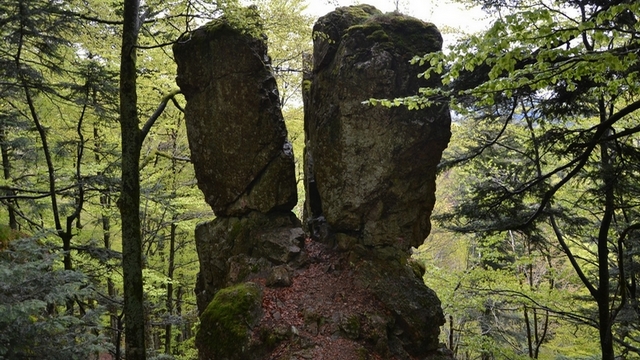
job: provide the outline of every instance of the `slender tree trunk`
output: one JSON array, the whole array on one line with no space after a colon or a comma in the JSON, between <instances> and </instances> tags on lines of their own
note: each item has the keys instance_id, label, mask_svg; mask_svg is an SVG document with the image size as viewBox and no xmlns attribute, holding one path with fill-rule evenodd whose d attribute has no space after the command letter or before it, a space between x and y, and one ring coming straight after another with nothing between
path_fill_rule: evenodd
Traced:
<instances>
[{"instance_id":1,"label":"slender tree trunk","mask_svg":"<svg viewBox=\"0 0 640 360\"><path fill-rule=\"evenodd\" d=\"M25 76L20 70L22 67L22 60L21 56L24 44L24 38L27 32L24 23L29 16L29 10L25 2L19 2L20 22L21 30L19 36L19 43L15 59L16 68L19 69L19 79L31 117L40 139L47 169L49 197L51 202L51 209L57 234L62 241L63 249L63 261L65 270L72 270L71 241L73 237L72 227L73 221L79 217L83 206L84 197L83 186L80 180L80 173L82 158L82 152L84 144L81 129L86 108L86 104L78 121L77 130L79 138L79 143L76 167L76 178L78 191L76 199L77 202L73 213L66 218L66 231L63 227L61 219L61 211L57 201L56 171L49 146L46 127L42 122L32 95L32 89ZM67 313L73 313L73 308L74 300L71 296L67 301Z\"/></svg>"},{"instance_id":2,"label":"slender tree trunk","mask_svg":"<svg viewBox=\"0 0 640 360\"><path fill-rule=\"evenodd\" d=\"M118 202L122 221L123 272L126 360L145 360L146 337L142 270L143 266L142 255L142 241L140 211L140 157L142 142L155 122L165 109L168 101L181 91L176 90L163 97L159 106L140 129L137 110L136 65L136 49L140 25L144 20L144 15L139 18L140 0L124 0L124 15L121 54L120 77L120 114L122 153L122 191Z\"/></svg>"},{"instance_id":3,"label":"slender tree trunk","mask_svg":"<svg viewBox=\"0 0 640 360\"><path fill-rule=\"evenodd\" d=\"M143 302L142 255L139 211L140 197L139 167L140 147L142 135L139 128L137 108L136 69L136 49L139 27L139 0L124 0L123 28L121 54L120 81L120 113L122 152L122 190L119 202L122 224L123 270L124 295L125 333L125 351L127 360L145 360L145 318Z\"/></svg>"},{"instance_id":4,"label":"slender tree trunk","mask_svg":"<svg viewBox=\"0 0 640 360\"><path fill-rule=\"evenodd\" d=\"M4 179L8 182L11 178L11 164L9 156L9 147L7 143L6 135L7 131L6 127L3 122L0 126L0 150L2 158L3 171ZM9 221L9 227L14 230L18 230L18 226L15 208L15 200L11 199L6 199ZM15 192L12 190L8 190L4 193L9 196L15 195Z\"/></svg>"},{"instance_id":5,"label":"slender tree trunk","mask_svg":"<svg viewBox=\"0 0 640 360\"><path fill-rule=\"evenodd\" d=\"M599 286L596 299L598 309L599 331L603 360L614 360L615 357L613 347L612 322L610 310L609 289L609 279L608 256L609 252L607 240L608 236L608 231L603 230L605 223L610 223L612 215L606 212L605 217L600 228L601 229L598 241L598 246Z\"/></svg>"},{"instance_id":6,"label":"slender tree trunk","mask_svg":"<svg viewBox=\"0 0 640 360\"><path fill-rule=\"evenodd\" d=\"M32 89L28 82L26 76L19 70L19 78L31 118L41 141L42 151L45 158L48 178L48 184L49 196L51 203L51 210L53 215L56 232L59 237L62 241L63 253L63 262L65 270L72 270L71 247L71 240L73 236L68 225L68 230L63 229L60 212L57 200L56 173L48 142L47 131L41 120L40 116L36 108L35 102L32 96ZM20 39L18 49L15 58L15 64L17 69L22 69L22 60L21 56L23 48L26 32L24 22L29 18L29 10L25 2L19 2L19 8L21 23ZM72 314L74 301L70 296L66 301L67 313ZM79 215L79 207L73 215L67 218L67 225L73 220L73 216ZM56 304L49 304L49 308L54 309Z\"/></svg>"},{"instance_id":7,"label":"slender tree trunk","mask_svg":"<svg viewBox=\"0 0 640 360\"><path fill-rule=\"evenodd\" d=\"M609 248L608 240L615 207L614 198L615 178L615 174L612 157L609 152L610 144L604 141L600 147L602 180L604 188L604 210L600 224L598 235L598 243L597 247L598 253L598 289L596 293L596 300L598 307L599 333L603 360L614 360L613 340L612 331L612 321L610 309L610 298ZM600 117L601 123L607 120L605 102L601 99L599 103ZM610 134L610 130L605 132L605 136Z\"/></svg>"},{"instance_id":8,"label":"slender tree trunk","mask_svg":"<svg viewBox=\"0 0 640 360\"><path fill-rule=\"evenodd\" d=\"M183 288L179 285L176 290L175 312L177 316L182 316L182 304ZM191 324L188 322L181 326L183 330L176 334L176 343L178 344L182 343L185 339L190 337L189 334Z\"/></svg>"},{"instance_id":9,"label":"slender tree trunk","mask_svg":"<svg viewBox=\"0 0 640 360\"><path fill-rule=\"evenodd\" d=\"M541 335L538 332L538 330L536 330L536 340L535 344L536 344L534 351L534 358L537 359L539 358L540 349L542 344L545 340L548 331L549 323L549 310L545 311L544 320L543 326ZM536 312L536 319L537 317L537 312L535 309L534 312Z\"/></svg>"},{"instance_id":10,"label":"slender tree trunk","mask_svg":"<svg viewBox=\"0 0 640 360\"><path fill-rule=\"evenodd\" d=\"M101 206L103 207L102 222L104 249L111 250L110 218L104 210L110 208L110 203L109 196L105 194L101 194L100 199ZM119 331L118 307L114 304L110 304L108 308L110 320L110 328L112 329L112 333L110 337L113 344L118 350L118 355L120 346L119 341L120 336ZM107 280L107 291L110 299L115 299L116 295L116 289L113 280L109 277ZM120 360L119 355L113 360Z\"/></svg>"},{"instance_id":11,"label":"slender tree trunk","mask_svg":"<svg viewBox=\"0 0 640 360\"><path fill-rule=\"evenodd\" d=\"M175 222L172 222L170 232L170 242L169 257L168 272L167 276L172 281L175 268L175 248L176 232L177 226ZM167 313L170 317L173 313L173 285L171 281L167 285L167 296L166 303ZM165 327L165 354L170 354L171 352L172 328L172 324L169 322Z\"/></svg>"},{"instance_id":12,"label":"slender tree trunk","mask_svg":"<svg viewBox=\"0 0 640 360\"><path fill-rule=\"evenodd\" d=\"M102 190L100 194L101 218L101 222L103 234L103 245L106 250L111 250L112 246L111 241L111 224L109 210L111 207L111 187L108 183L106 188ZM113 300L107 307L109 313L110 333L109 337L116 350L114 360L120 360L120 345L118 341L120 337L118 323L118 307ZM93 129L94 151L94 158L97 164L100 162L100 155L102 150L101 145L101 141L98 127L94 125ZM115 299L116 295L116 290L115 285L111 277L108 277L106 281L107 283L107 292L109 299ZM97 172L98 177L105 175L101 172Z\"/></svg>"},{"instance_id":13,"label":"slender tree trunk","mask_svg":"<svg viewBox=\"0 0 640 360\"><path fill-rule=\"evenodd\" d=\"M524 318L526 329L527 340L528 350L528 354L530 358L534 358L533 355L532 335L530 323L527 306L524 306L523 312L524 314Z\"/></svg>"},{"instance_id":14,"label":"slender tree trunk","mask_svg":"<svg viewBox=\"0 0 640 360\"><path fill-rule=\"evenodd\" d=\"M527 338L528 352L530 358L534 358L533 343L534 339L533 338L535 335L537 338L537 319L535 315L535 308L534 311L534 334L532 334L530 321L528 313L528 309L526 305L524 307L524 316L526 327ZM531 263L526 266L526 271L530 290L534 290L533 271L533 267ZM527 255L530 257L532 252L531 246L531 242L525 240L526 242ZM535 138L532 131L532 137L534 141L534 144L538 144L535 142ZM537 150L537 146L534 148ZM540 173L540 170L537 172Z\"/></svg>"},{"instance_id":15,"label":"slender tree trunk","mask_svg":"<svg viewBox=\"0 0 640 360\"><path fill-rule=\"evenodd\" d=\"M121 360L122 358L122 351L121 346L122 340L122 336L124 333L124 329L123 325L122 316L117 316L119 317L116 317L117 322L116 323L117 325L116 330L117 328L116 335L116 345L115 349L114 360Z\"/></svg>"}]
</instances>

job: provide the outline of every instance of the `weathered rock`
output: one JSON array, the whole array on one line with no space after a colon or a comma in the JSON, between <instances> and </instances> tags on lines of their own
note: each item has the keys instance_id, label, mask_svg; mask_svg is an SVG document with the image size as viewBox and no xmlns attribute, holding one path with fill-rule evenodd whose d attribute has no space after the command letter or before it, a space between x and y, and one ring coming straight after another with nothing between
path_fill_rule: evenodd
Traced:
<instances>
[{"instance_id":1,"label":"weathered rock","mask_svg":"<svg viewBox=\"0 0 640 360\"><path fill-rule=\"evenodd\" d=\"M265 213L272 211L290 211L297 202L297 192L293 154L281 112L279 95L264 40L250 35L233 27L223 18L213 22L181 37L173 48L178 68L177 82L187 101L185 115L192 160L195 168L198 185L205 195L206 200L218 216L239 216L255 210Z\"/></svg>"},{"instance_id":2,"label":"weathered rock","mask_svg":"<svg viewBox=\"0 0 640 360\"><path fill-rule=\"evenodd\" d=\"M340 8L319 20L315 28L314 66L303 87L305 107L307 216L315 236L327 240L323 243L306 238L299 221L290 211L296 200L292 158L263 41L231 28L224 18L181 38L174 50L179 67L178 82L187 100L187 127L198 183L218 218L196 227L196 245L201 267L196 290L201 326L195 340L202 359L353 359L362 358L409 359L447 359L439 354L438 333L444 319L438 297L422 283L420 265L409 262L407 247L419 244L429 231L429 216L433 205L435 168L448 141L450 120L445 106L411 112L401 108L371 108L360 103L370 97L389 98L415 94L420 86L439 85L436 78L426 82L415 77L419 70L407 64L411 56L440 49L441 37L432 25L396 14L383 14L371 6L363 6Z\"/></svg>"},{"instance_id":3,"label":"weathered rock","mask_svg":"<svg viewBox=\"0 0 640 360\"><path fill-rule=\"evenodd\" d=\"M362 105L363 101L373 98L396 98L417 94L420 87L441 85L435 76L427 80L417 78L420 68L409 63L411 57L441 50L442 38L434 25L396 13L384 14L367 5L340 8L319 19L314 27L314 62L312 74L308 75L304 83L306 151L306 219L316 233L323 235L322 216L331 230L326 241L337 241L331 234L346 234L339 239L341 247L352 247L357 243L368 246L394 246L404 250L421 244L430 231L429 217L434 204L436 167L450 138L450 117L447 105L434 105L428 108L410 111L403 107L389 108Z\"/></svg>"},{"instance_id":4,"label":"weathered rock","mask_svg":"<svg viewBox=\"0 0 640 360\"><path fill-rule=\"evenodd\" d=\"M310 242L305 248L311 260L308 266L296 270L288 287L263 287L263 316L249 337L258 340L252 343L254 359L286 359L297 358L322 359L342 359L379 358L404 360L413 359L453 359L440 356L439 327L445 323L439 300L433 291L425 287L407 263L405 251L386 246L384 251L372 251L361 245L348 252L339 251L317 242ZM286 336L282 336L284 329L288 329ZM255 279L261 285L265 280Z\"/></svg>"},{"instance_id":5,"label":"weathered rock","mask_svg":"<svg viewBox=\"0 0 640 360\"><path fill-rule=\"evenodd\" d=\"M243 217L225 217L217 218L209 222L199 224L196 228L195 237L200 266L200 271L196 291L199 310L203 311L211 300L216 292L225 287L244 281L253 275L268 271L271 266L291 262L299 259L304 240L304 233L300 227L300 221L291 213L275 213L265 214L257 212L252 212Z\"/></svg>"},{"instance_id":6,"label":"weathered rock","mask_svg":"<svg viewBox=\"0 0 640 360\"><path fill-rule=\"evenodd\" d=\"M253 358L248 346L252 329L260 320L262 313L262 290L258 285L249 282L236 285L219 291L208 305L200 317L201 323L196 338L196 343L199 349L199 358L203 360L218 359L241 360Z\"/></svg>"},{"instance_id":7,"label":"weathered rock","mask_svg":"<svg viewBox=\"0 0 640 360\"><path fill-rule=\"evenodd\" d=\"M292 281L291 278L291 269L284 265L280 265L272 268L266 280L266 285L272 287L286 287L290 286Z\"/></svg>"},{"instance_id":8,"label":"weathered rock","mask_svg":"<svg viewBox=\"0 0 640 360\"><path fill-rule=\"evenodd\" d=\"M438 349L439 326L443 325L445 321L438 297L434 291L426 287L421 277L416 276L414 270L404 254L399 250L389 247L385 251L375 252L370 251L359 245L354 251L350 261L359 264L356 273L356 282L359 286L369 289L392 315L394 320L390 325L391 331L400 342L402 351L397 348L396 352L406 351L409 355L425 355Z\"/></svg>"}]
</instances>

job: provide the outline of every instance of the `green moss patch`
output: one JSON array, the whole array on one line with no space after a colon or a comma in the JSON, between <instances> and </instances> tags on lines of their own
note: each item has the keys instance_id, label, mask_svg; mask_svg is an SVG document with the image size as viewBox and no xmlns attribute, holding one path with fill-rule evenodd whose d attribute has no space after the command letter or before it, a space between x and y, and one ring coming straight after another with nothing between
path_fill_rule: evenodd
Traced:
<instances>
[{"instance_id":1,"label":"green moss patch","mask_svg":"<svg viewBox=\"0 0 640 360\"><path fill-rule=\"evenodd\" d=\"M233 35L246 34L258 38L262 36L263 30L262 21L256 8L252 6L246 7L233 6L226 9L224 16L213 20L207 23L201 27L189 33L181 35L177 43L185 42L199 39L205 41L214 36L223 36L220 34L228 34Z\"/></svg>"},{"instance_id":2,"label":"green moss patch","mask_svg":"<svg viewBox=\"0 0 640 360\"><path fill-rule=\"evenodd\" d=\"M352 19L366 19L374 15L379 15L383 13L371 5L365 4L356 5L337 8L334 12L342 17L348 17Z\"/></svg>"},{"instance_id":3,"label":"green moss patch","mask_svg":"<svg viewBox=\"0 0 640 360\"><path fill-rule=\"evenodd\" d=\"M442 44L442 39L440 34L434 25L409 16L396 13L389 13L385 14L378 14L370 17L365 21L349 27L345 32L352 34L356 32L360 32L364 34L365 38L368 42L374 42L392 48L399 48L414 54L418 54L427 51L436 51L440 49Z\"/></svg>"},{"instance_id":4,"label":"green moss patch","mask_svg":"<svg viewBox=\"0 0 640 360\"><path fill-rule=\"evenodd\" d=\"M196 336L196 342L201 353L207 358L218 358L241 359L249 341L251 328L257 324L261 314L262 290L257 284L247 282L220 290L214 297L200 317L201 326Z\"/></svg>"}]
</instances>

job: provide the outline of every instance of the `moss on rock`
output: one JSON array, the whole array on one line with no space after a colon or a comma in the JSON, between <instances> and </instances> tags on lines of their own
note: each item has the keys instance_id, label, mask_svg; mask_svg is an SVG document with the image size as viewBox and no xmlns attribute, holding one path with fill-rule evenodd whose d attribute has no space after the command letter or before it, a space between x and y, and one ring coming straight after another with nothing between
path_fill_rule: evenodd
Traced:
<instances>
[{"instance_id":1,"label":"moss on rock","mask_svg":"<svg viewBox=\"0 0 640 360\"><path fill-rule=\"evenodd\" d=\"M196 342L203 358L210 359L245 359L250 357L247 353L252 327L257 324L261 316L262 291L260 287L253 283L247 282L220 290L214 297L200 317L201 325L196 337Z\"/></svg>"},{"instance_id":2,"label":"moss on rock","mask_svg":"<svg viewBox=\"0 0 640 360\"><path fill-rule=\"evenodd\" d=\"M413 17L397 13L387 13L385 14L378 14L370 17L365 21L354 25L346 29L344 37L353 37L358 39L359 42L364 36L364 42L361 48L365 50L375 44L380 47L395 53L412 56L440 50L442 43L442 39L441 35L435 26L431 23L425 22Z\"/></svg>"},{"instance_id":3,"label":"moss on rock","mask_svg":"<svg viewBox=\"0 0 640 360\"><path fill-rule=\"evenodd\" d=\"M363 4L352 6L335 8L336 10L318 19L313 29L314 49L314 72L327 65L332 61L336 51L346 30L355 24L359 24L365 21L372 16L382 14L382 12L370 5Z\"/></svg>"},{"instance_id":4,"label":"moss on rock","mask_svg":"<svg viewBox=\"0 0 640 360\"><path fill-rule=\"evenodd\" d=\"M361 325L359 317L356 313L351 315L343 318L340 323L339 326L346 336L348 338L355 340L359 338L361 330Z\"/></svg>"}]
</instances>

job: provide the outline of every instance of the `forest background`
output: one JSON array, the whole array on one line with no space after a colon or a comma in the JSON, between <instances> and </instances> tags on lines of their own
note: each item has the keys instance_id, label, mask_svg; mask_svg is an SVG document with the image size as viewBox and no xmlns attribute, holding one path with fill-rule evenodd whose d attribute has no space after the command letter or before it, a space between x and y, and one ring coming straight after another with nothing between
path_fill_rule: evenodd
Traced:
<instances>
[{"instance_id":1,"label":"forest background","mask_svg":"<svg viewBox=\"0 0 640 360\"><path fill-rule=\"evenodd\" d=\"M638 147L640 4L633 1L572 0L568 1L481 0L467 3L483 7L492 20L489 27L476 34L457 34L450 48L433 55L416 54L415 62L428 66L423 76L442 76L445 86L404 99L370 99L373 105L422 107L446 101L454 111L453 139L442 163L433 233L413 256L426 266L425 283L438 292L448 319L441 338L459 359L640 359L639 305L636 286L639 276L638 202L640 153ZM175 67L169 47L180 35L223 14L233 18L239 3L232 1L136 1L74 0L62 2L43 0L0 0L0 149L2 154L0 253L0 358L87 359L108 353L116 359L129 359L197 359L193 341L198 322L193 291L198 265L193 236L195 224L213 217L195 183L182 116L184 100L175 88ZM302 155L303 137L300 92L303 53L310 52L312 18L302 0L254 0L263 18L288 129L297 156ZM403 1L389 1L393 9L402 10ZM448 35L455 30L434 22Z\"/></svg>"}]
</instances>

